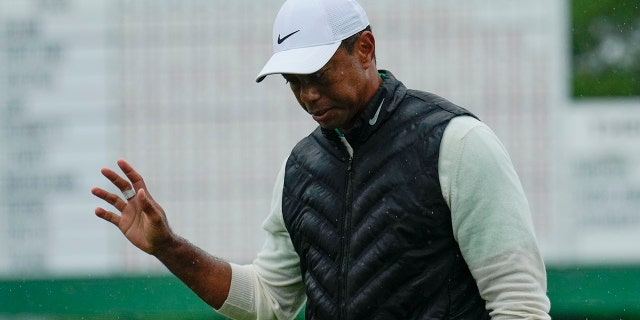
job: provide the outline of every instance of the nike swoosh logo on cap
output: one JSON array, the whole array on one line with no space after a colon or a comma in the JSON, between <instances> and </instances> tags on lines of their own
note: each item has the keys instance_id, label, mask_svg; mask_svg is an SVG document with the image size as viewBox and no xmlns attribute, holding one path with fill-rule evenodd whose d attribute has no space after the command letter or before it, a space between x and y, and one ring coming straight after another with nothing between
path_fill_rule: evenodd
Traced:
<instances>
[{"instance_id":1,"label":"nike swoosh logo on cap","mask_svg":"<svg viewBox=\"0 0 640 320\"><path fill-rule=\"evenodd\" d=\"M369 120L369 124L373 126L374 125L375 125L378 119L379 114L381 110L382 104L383 106L384 99L383 99L380 104L376 112L373 117Z\"/></svg>"},{"instance_id":2,"label":"nike swoosh logo on cap","mask_svg":"<svg viewBox=\"0 0 640 320\"><path fill-rule=\"evenodd\" d=\"M277 42L279 44L281 44L288 38L300 31L301 30L296 30L298 31L295 31L281 38L279 33L278 37Z\"/></svg>"}]
</instances>

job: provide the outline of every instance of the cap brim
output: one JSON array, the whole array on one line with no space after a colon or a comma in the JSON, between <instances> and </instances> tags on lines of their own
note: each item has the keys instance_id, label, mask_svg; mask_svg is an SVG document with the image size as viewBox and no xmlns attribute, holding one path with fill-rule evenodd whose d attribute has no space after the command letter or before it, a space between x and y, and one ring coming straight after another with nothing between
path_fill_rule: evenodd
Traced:
<instances>
[{"instance_id":1,"label":"cap brim","mask_svg":"<svg viewBox=\"0 0 640 320\"><path fill-rule=\"evenodd\" d=\"M256 82L261 82L267 75L276 74L309 74L317 71L325 65L332 57L342 42L338 42L326 45L285 50L273 54L269 60L265 65L256 78Z\"/></svg>"}]
</instances>

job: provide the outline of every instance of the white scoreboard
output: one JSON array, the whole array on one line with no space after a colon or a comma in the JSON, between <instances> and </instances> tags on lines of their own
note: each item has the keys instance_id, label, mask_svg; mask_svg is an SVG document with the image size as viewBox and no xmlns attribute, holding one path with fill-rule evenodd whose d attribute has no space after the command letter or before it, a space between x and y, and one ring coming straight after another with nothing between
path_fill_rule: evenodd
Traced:
<instances>
[{"instance_id":1,"label":"white scoreboard","mask_svg":"<svg viewBox=\"0 0 640 320\"><path fill-rule=\"evenodd\" d=\"M253 79L270 55L272 21L282 1L205 1L7 0L0 2L0 266L0 276L158 272L165 270L157 261L133 248L114 227L93 216L94 208L103 204L88 191L94 186L110 186L98 171L105 166L114 167L117 158L127 158L144 176L154 197L164 206L174 230L211 253L240 263L251 261L265 239L260 225L268 212L273 179L292 146L316 125L297 105L283 79L274 76L257 85ZM494 129L509 151L528 195L539 241L548 264L640 262L640 252L633 247L640 239L640 99L574 101L569 97L569 12L564 1L465 0L460 2L360 0L368 12L377 41L378 67L390 70L409 87L436 93L474 112Z\"/></svg>"}]
</instances>

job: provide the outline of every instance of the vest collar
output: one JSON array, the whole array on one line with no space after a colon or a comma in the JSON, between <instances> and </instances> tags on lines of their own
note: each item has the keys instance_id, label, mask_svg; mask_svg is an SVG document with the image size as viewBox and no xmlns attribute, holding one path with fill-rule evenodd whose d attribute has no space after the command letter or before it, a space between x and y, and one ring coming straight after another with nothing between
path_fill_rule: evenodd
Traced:
<instances>
[{"instance_id":1,"label":"vest collar","mask_svg":"<svg viewBox=\"0 0 640 320\"><path fill-rule=\"evenodd\" d=\"M378 70L383 80L381 85L365 109L357 116L353 126L347 131L343 133L350 143L358 145L364 143L373 132L387 121L399 103L406 92L406 87L394 77L392 73L386 70ZM339 140L337 133L333 130L321 128L323 135L328 139L335 141Z\"/></svg>"}]
</instances>

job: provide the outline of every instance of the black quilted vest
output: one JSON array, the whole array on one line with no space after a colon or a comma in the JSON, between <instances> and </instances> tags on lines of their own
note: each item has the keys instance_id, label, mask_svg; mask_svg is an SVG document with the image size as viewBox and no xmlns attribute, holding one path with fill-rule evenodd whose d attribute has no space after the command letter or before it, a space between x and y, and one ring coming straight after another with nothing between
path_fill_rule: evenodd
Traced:
<instances>
[{"instance_id":1,"label":"black quilted vest","mask_svg":"<svg viewBox=\"0 0 640 320\"><path fill-rule=\"evenodd\" d=\"M440 143L445 127L452 118L459 115L471 115L468 111L432 94L407 89L388 72L382 70L383 84L355 125L345 136L354 151L351 159L336 132L319 128L298 143L287 161L283 194L283 211L285 224L301 261L301 271L307 295L306 319L489 319L485 306L452 233L451 213L442 196L437 170ZM382 102L382 106L374 125L369 124Z\"/></svg>"}]
</instances>

